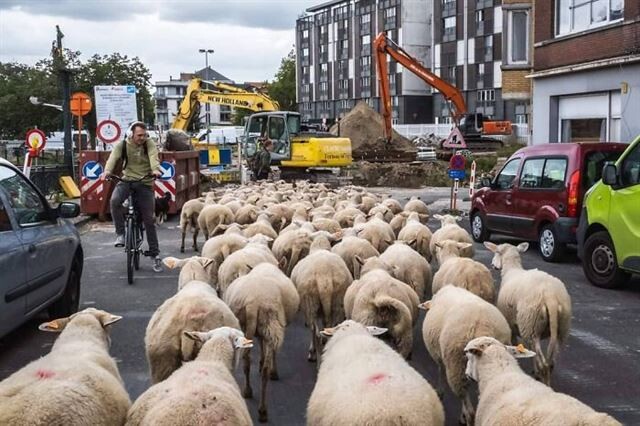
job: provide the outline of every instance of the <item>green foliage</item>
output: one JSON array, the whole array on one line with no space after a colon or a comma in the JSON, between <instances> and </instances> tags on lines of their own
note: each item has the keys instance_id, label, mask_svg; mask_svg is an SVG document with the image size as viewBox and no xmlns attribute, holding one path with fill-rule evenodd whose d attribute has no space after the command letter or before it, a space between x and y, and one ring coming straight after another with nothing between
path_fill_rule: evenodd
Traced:
<instances>
[{"instance_id":1,"label":"green foliage","mask_svg":"<svg viewBox=\"0 0 640 426\"><path fill-rule=\"evenodd\" d=\"M250 110L242 108L235 108L233 112L232 118L232 122L234 126L244 126L244 118L250 116L253 112Z\"/></svg>"},{"instance_id":2,"label":"green foliage","mask_svg":"<svg viewBox=\"0 0 640 426\"><path fill-rule=\"evenodd\" d=\"M281 111L297 111L296 96L295 63L295 51L293 48L286 57L282 59L280 67L273 81L268 84L268 94L279 103Z\"/></svg>"}]
</instances>

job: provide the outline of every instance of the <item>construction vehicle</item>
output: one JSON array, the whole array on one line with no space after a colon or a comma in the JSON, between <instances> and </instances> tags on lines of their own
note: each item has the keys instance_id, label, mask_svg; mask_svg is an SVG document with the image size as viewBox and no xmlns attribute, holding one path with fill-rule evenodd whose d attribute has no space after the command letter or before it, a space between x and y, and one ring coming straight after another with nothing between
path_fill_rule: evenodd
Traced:
<instances>
[{"instance_id":1,"label":"construction vehicle","mask_svg":"<svg viewBox=\"0 0 640 426\"><path fill-rule=\"evenodd\" d=\"M199 79L194 79L188 84L187 92L174 121L172 127L186 131L191 121L197 114L202 103L211 103L227 105L237 108L244 108L257 112L246 118L244 134L242 138L243 155L250 160L258 150L261 141L268 138L273 142L272 165L279 168L280 178L285 180L306 179L316 182L326 182L334 184L340 181L336 175L339 169L352 164L351 141L347 138L336 137L326 132L310 132L302 130L300 113L294 112L278 111L279 107L278 103L267 95L258 91L250 91L230 84L218 82L208 82L215 90L201 89L203 81Z\"/></svg>"},{"instance_id":2,"label":"construction vehicle","mask_svg":"<svg viewBox=\"0 0 640 426\"><path fill-rule=\"evenodd\" d=\"M376 37L374 44L382 105L384 122L385 139L390 142L392 129L392 111L387 59L387 54L430 86L440 91L448 103L455 126L453 132L445 142L449 142L453 136L456 140L453 144L473 151L492 150L498 149L504 144L500 140L486 136L490 135L510 135L512 131L511 121L485 121L482 113L469 113L462 93L459 89L433 73L423 66L416 59L381 32ZM454 108L450 109L452 103Z\"/></svg>"}]
</instances>

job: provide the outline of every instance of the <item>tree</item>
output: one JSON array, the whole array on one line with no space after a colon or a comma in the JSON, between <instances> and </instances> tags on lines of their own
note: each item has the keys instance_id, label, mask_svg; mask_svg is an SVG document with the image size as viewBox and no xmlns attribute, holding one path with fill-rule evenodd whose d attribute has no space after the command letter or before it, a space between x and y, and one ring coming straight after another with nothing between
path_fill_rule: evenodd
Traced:
<instances>
[{"instance_id":1,"label":"tree","mask_svg":"<svg viewBox=\"0 0 640 426\"><path fill-rule=\"evenodd\" d=\"M293 48L284 59L281 60L280 68L276 74L274 79L268 86L268 94L278 102L282 111L297 111L296 96L295 50Z\"/></svg>"}]
</instances>

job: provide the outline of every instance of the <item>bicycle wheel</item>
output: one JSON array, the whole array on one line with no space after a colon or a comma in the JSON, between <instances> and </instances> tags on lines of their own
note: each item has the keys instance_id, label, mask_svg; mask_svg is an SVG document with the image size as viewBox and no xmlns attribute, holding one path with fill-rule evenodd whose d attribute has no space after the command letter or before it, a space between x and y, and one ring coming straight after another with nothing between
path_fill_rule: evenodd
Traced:
<instances>
[{"instance_id":1,"label":"bicycle wheel","mask_svg":"<svg viewBox=\"0 0 640 426\"><path fill-rule=\"evenodd\" d=\"M133 284L134 259L135 245L135 233L133 219L128 217L126 226L125 247L126 252L127 256L127 272L128 284Z\"/></svg>"},{"instance_id":2,"label":"bicycle wheel","mask_svg":"<svg viewBox=\"0 0 640 426\"><path fill-rule=\"evenodd\" d=\"M139 270L140 261L141 249L141 241L142 237L140 227L138 226L134 226L135 230L135 234L134 257L134 266L135 270Z\"/></svg>"}]
</instances>

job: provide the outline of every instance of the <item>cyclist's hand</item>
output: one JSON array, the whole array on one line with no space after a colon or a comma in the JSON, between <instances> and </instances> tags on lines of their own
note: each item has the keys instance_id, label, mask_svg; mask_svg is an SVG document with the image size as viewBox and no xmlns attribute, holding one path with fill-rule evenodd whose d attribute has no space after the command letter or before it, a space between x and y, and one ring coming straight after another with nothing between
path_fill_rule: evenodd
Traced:
<instances>
[{"instance_id":1,"label":"cyclist's hand","mask_svg":"<svg viewBox=\"0 0 640 426\"><path fill-rule=\"evenodd\" d=\"M105 171L100 176L100 180L104 180L109 178L112 174L111 172Z\"/></svg>"},{"instance_id":2,"label":"cyclist's hand","mask_svg":"<svg viewBox=\"0 0 640 426\"><path fill-rule=\"evenodd\" d=\"M161 177L163 173L157 170L156 170L152 172L152 174L156 179Z\"/></svg>"}]
</instances>

